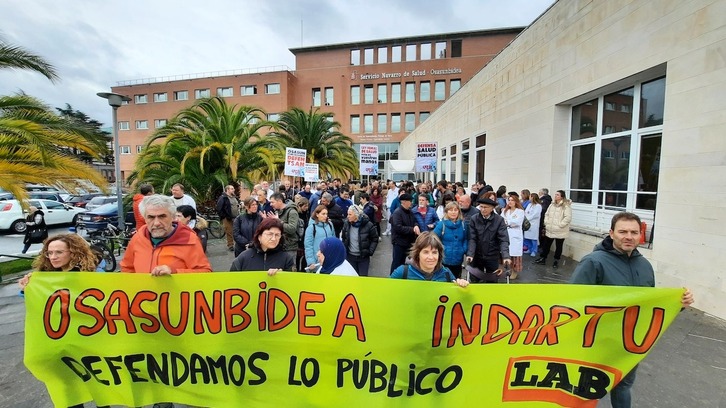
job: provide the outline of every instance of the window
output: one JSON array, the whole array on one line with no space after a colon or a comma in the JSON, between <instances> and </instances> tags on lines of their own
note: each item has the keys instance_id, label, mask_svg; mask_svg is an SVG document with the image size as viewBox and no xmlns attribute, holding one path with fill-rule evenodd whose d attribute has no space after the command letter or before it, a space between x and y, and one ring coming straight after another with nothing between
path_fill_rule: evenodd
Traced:
<instances>
[{"instance_id":1,"label":"window","mask_svg":"<svg viewBox=\"0 0 726 408\"><path fill-rule=\"evenodd\" d=\"M222 97L232 97L233 95L233 88L231 87L221 87L217 88L217 96Z\"/></svg>"},{"instance_id":2,"label":"window","mask_svg":"<svg viewBox=\"0 0 726 408\"><path fill-rule=\"evenodd\" d=\"M359 49L354 49L352 50L351 51L351 55L350 64L355 66L360 65L360 57L361 57Z\"/></svg>"},{"instance_id":3,"label":"window","mask_svg":"<svg viewBox=\"0 0 726 408\"><path fill-rule=\"evenodd\" d=\"M360 117L357 115L353 115L352 117L351 115L351 120L350 125L352 134L359 134L360 132Z\"/></svg>"},{"instance_id":4,"label":"window","mask_svg":"<svg viewBox=\"0 0 726 408\"><path fill-rule=\"evenodd\" d=\"M148 121L146 120L138 120L136 121L135 122L135 128L138 129L142 130L144 129L148 129Z\"/></svg>"},{"instance_id":5,"label":"window","mask_svg":"<svg viewBox=\"0 0 726 408\"><path fill-rule=\"evenodd\" d=\"M423 123L430 115L430 112L420 112L419 117L419 123Z\"/></svg>"},{"instance_id":6,"label":"window","mask_svg":"<svg viewBox=\"0 0 726 408\"><path fill-rule=\"evenodd\" d=\"M211 96L210 91L210 89L206 88L208 89L196 89L195 92L195 99L209 98Z\"/></svg>"},{"instance_id":7,"label":"window","mask_svg":"<svg viewBox=\"0 0 726 408\"><path fill-rule=\"evenodd\" d=\"M374 92L372 83L368 85L364 85L364 103L367 104L372 104L373 102L373 96Z\"/></svg>"},{"instance_id":8,"label":"window","mask_svg":"<svg viewBox=\"0 0 726 408\"><path fill-rule=\"evenodd\" d=\"M175 91L174 94L174 99L175 101L179 101L188 100L188 91L186 90L182 90L184 91Z\"/></svg>"},{"instance_id":9,"label":"window","mask_svg":"<svg viewBox=\"0 0 726 408\"><path fill-rule=\"evenodd\" d=\"M414 44L408 44L410 45L406 45L406 48L405 61L416 61L416 50L417 46Z\"/></svg>"},{"instance_id":10,"label":"window","mask_svg":"<svg viewBox=\"0 0 726 408\"><path fill-rule=\"evenodd\" d=\"M364 49L364 64L369 65L374 63L374 49L372 48L366 48L368 49Z\"/></svg>"},{"instance_id":11,"label":"window","mask_svg":"<svg viewBox=\"0 0 726 408\"><path fill-rule=\"evenodd\" d=\"M405 131L408 132L412 132L415 128L415 113L406 113L405 116Z\"/></svg>"},{"instance_id":12,"label":"window","mask_svg":"<svg viewBox=\"0 0 726 408\"><path fill-rule=\"evenodd\" d=\"M400 113L395 113L391 114L391 132L393 133L397 133L401 131L401 117Z\"/></svg>"},{"instance_id":13,"label":"window","mask_svg":"<svg viewBox=\"0 0 726 408\"><path fill-rule=\"evenodd\" d=\"M256 95L257 91L256 86L252 85L247 85L249 86L241 86L240 89L240 95L243 96L247 96Z\"/></svg>"},{"instance_id":14,"label":"window","mask_svg":"<svg viewBox=\"0 0 726 408\"><path fill-rule=\"evenodd\" d=\"M167 102L167 93L165 92L161 93L154 93L154 101L155 103L162 102Z\"/></svg>"},{"instance_id":15,"label":"window","mask_svg":"<svg viewBox=\"0 0 726 408\"><path fill-rule=\"evenodd\" d=\"M143 150L143 145L136 145L136 153L138 154L142 152Z\"/></svg>"},{"instance_id":16,"label":"window","mask_svg":"<svg viewBox=\"0 0 726 408\"><path fill-rule=\"evenodd\" d=\"M451 57L454 58L460 58L462 55L462 40L452 40L451 43Z\"/></svg>"},{"instance_id":17,"label":"window","mask_svg":"<svg viewBox=\"0 0 726 408\"><path fill-rule=\"evenodd\" d=\"M486 140L486 134L476 136L475 143L476 152L475 171L475 180L480 181L485 180L485 162Z\"/></svg>"},{"instance_id":18,"label":"window","mask_svg":"<svg viewBox=\"0 0 726 408\"><path fill-rule=\"evenodd\" d=\"M380 103L387 103L387 84L378 84L377 98L377 102Z\"/></svg>"},{"instance_id":19,"label":"window","mask_svg":"<svg viewBox=\"0 0 726 408\"><path fill-rule=\"evenodd\" d=\"M121 130L130 130L130 125L128 121L119 121L118 124L118 129Z\"/></svg>"},{"instance_id":20,"label":"window","mask_svg":"<svg viewBox=\"0 0 726 408\"><path fill-rule=\"evenodd\" d=\"M279 94L281 90L280 85L279 83L272 83L268 84L265 84L265 93L268 94Z\"/></svg>"},{"instance_id":21,"label":"window","mask_svg":"<svg viewBox=\"0 0 726 408\"><path fill-rule=\"evenodd\" d=\"M402 47L400 46L392 46L391 49L392 55L391 62L395 63L397 62L401 62L402 54Z\"/></svg>"},{"instance_id":22,"label":"window","mask_svg":"<svg viewBox=\"0 0 726 408\"><path fill-rule=\"evenodd\" d=\"M154 122L155 128L160 128L166 125L167 124L167 120L165 119L155 119Z\"/></svg>"},{"instance_id":23,"label":"window","mask_svg":"<svg viewBox=\"0 0 726 408\"><path fill-rule=\"evenodd\" d=\"M317 107L321 106L321 89L319 88L313 88L312 91L312 106Z\"/></svg>"},{"instance_id":24,"label":"window","mask_svg":"<svg viewBox=\"0 0 726 408\"><path fill-rule=\"evenodd\" d=\"M129 155L131 154L131 150L129 145L122 145L118 147L120 148L120 154L125 155Z\"/></svg>"},{"instance_id":25,"label":"window","mask_svg":"<svg viewBox=\"0 0 726 408\"><path fill-rule=\"evenodd\" d=\"M389 62L388 61L388 48L386 47L381 47L377 49L378 53L378 61L376 61L380 64Z\"/></svg>"},{"instance_id":26,"label":"window","mask_svg":"<svg viewBox=\"0 0 726 408\"><path fill-rule=\"evenodd\" d=\"M378 114L377 117L377 129L378 133L383 134L387 133L387 115L385 114Z\"/></svg>"},{"instance_id":27,"label":"window","mask_svg":"<svg viewBox=\"0 0 726 408\"><path fill-rule=\"evenodd\" d=\"M461 176L459 179L463 182L464 187L468 187L469 169L469 149L470 143L468 139L461 142L461 151L462 149L461 156Z\"/></svg>"},{"instance_id":28,"label":"window","mask_svg":"<svg viewBox=\"0 0 726 408\"><path fill-rule=\"evenodd\" d=\"M372 134L373 132L373 115L371 114L368 114L364 115L364 133L368 134Z\"/></svg>"},{"instance_id":29,"label":"window","mask_svg":"<svg viewBox=\"0 0 726 408\"><path fill-rule=\"evenodd\" d=\"M405 102L415 102L415 83L413 82L409 82L405 84Z\"/></svg>"},{"instance_id":30,"label":"window","mask_svg":"<svg viewBox=\"0 0 726 408\"><path fill-rule=\"evenodd\" d=\"M420 46L420 59L423 60L430 60L431 58L432 48L432 44L430 43L422 43Z\"/></svg>"},{"instance_id":31,"label":"window","mask_svg":"<svg viewBox=\"0 0 726 408\"><path fill-rule=\"evenodd\" d=\"M665 78L640 83L613 93L604 94L595 99L571 107L570 154L569 177L570 197L575 203L593 207L597 210L616 211L655 210L659 175L662 134L663 112L658 106L664 106L665 90ZM589 218L579 221L586 224L597 224L596 220ZM594 225L604 231L610 225ZM651 122L644 118L651 114ZM599 120L603 125L598 128Z\"/></svg>"},{"instance_id":32,"label":"window","mask_svg":"<svg viewBox=\"0 0 726 408\"><path fill-rule=\"evenodd\" d=\"M430 82L428 81L424 81L420 83L420 96L419 100L422 102L426 102L430 101Z\"/></svg>"},{"instance_id":33,"label":"window","mask_svg":"<svg viewBox=\"0 0 726 408\"><path fill-rule=\"evenodd\" d=\"M394 103L400 103L401 101L401 84L399 83L395 83L391 84L391 102Z\"/></svg>"},{"instance_id":34,"label":"window","mask_svg":"<svg viewBox=\"0 0 726 408\"><path fill-rule=\"evenodd\" d=\"M435 45L435 58L438 59L442 59L446 58L446 49L447 43L445 42L437 42Z\"/></svg>"},{"instance_id":35,"label":"window","mask_svg":"<svg viewBox=\"0 0 726 408\"><path fill-rule=\"evenodd\" d=\"M351 89L351 104L354 105L359 105L360 103L360 86L352 86Z\"/></svg>"},{"instance_id":36,"label":"window","mask_svg":"<svg viewBox=\"0 0 726 408\"><path fill-rule=\"evenodd\" d=\"M446 94L445 85L445 81L443 80L438 80L440 81L435 81L434 98L435 101L441 101L445 100Z\"/></svg>"},{"instance_id":37,"label":"window","mask_svg":"<svg viewBox=\"0 0 726 408\"><path fill-rule=\"evenodd\" d=\"M460 89L461 85L461 80L459 79L452 79L450 83L450 96Z\"/></svg>"},{"instance_id":38,"label":"window","mask_svg":"<svg viewBox=\"0 0 726 408\"><path fill-rule=\"evenodd\" d=\"M271 113L267 114L267 116L268 121L270 121L275 122L279 120L280 116L280 114L278 113Z\"/></svg>"},{"instance_id":39,"label":"window","mask_svg":"<svg viewBox=\"0 0 726 408\"><path fill-rule=\"evenodd\" d=\"M333 106L334 104L334 88L332 87L326 87L325 90L325 105L328 106Z\"/></svg>"},{"instance_id":40,"label":"window","mask_svg":"<svg viewBox=\"0 0 726 408\"><path fill-rule=\"evenodd\" d=\"M135 103L138 104L144 104L148 102L148 99L146 94L137 94L139 95L135 95Z\"/></svg>"}]
</instances>

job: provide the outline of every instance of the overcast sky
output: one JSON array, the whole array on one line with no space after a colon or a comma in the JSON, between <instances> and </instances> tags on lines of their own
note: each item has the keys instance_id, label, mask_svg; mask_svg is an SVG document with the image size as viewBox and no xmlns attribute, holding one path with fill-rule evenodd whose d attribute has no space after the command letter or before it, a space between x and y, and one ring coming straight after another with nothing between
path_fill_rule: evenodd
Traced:
<instances>
[{"instance_id":1,"label":"overcast sky","mask_svg":"<svg viewBox=\"0 0 726 408\"><path fill-rule=\"evenodd\" d=\"M182 0L134 0L116 1L94 0L2 0L0 4L0 40L22 47L42 56L57 68L61 80L56 85L36 73L13 70L0 70L0 95L12 94L21 90L42 100L52 107L63 107L67 103L106 124L110 124L111 111L105 100L95 96L97 92L110 91L117 81L269 66L286 66L294 70L294 59L288 48L420 35L529 25L552 4L554 0L326 0L209 0L205 2Z\"/></svg>"}]
</instances>

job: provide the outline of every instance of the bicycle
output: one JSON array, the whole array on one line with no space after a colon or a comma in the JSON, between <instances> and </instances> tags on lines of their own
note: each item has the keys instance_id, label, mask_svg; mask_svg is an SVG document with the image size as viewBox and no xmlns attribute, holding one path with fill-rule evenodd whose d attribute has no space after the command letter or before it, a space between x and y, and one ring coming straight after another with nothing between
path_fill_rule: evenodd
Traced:
<instances>
[{"instance_id":1,"label":"bicycle","mask_svg":"<svg viewBox=\"0 0 726 408\"><path fill-rule=\"evenodd\" d=\"M206 220L208 225L207 228L211 236L217 239L222 239L225 235L225 231L220 221L220 218L217 214L209 214L199 215Z\"/></svg>"},{"instance_id":2,"label":"bicycle","mask_svg":"<svg viewBox=\"0 0 726 408\"><path fill-rule=\"evenodd\" d=\"M100 254L103 261L105 261L104 270L107 272L112 272L116 270L117 263L116 256L120 256L123 249L127 247L130 240L136 231L132 224L126 223L126 227L123 231L109 222L105 228L99 230L87 231L86 239L90 242L91 248ZM85 229L83 223L79 222L76 227L76 231ZM119 255L114 255L115 251Z\"/></svg>"}]
</instances>

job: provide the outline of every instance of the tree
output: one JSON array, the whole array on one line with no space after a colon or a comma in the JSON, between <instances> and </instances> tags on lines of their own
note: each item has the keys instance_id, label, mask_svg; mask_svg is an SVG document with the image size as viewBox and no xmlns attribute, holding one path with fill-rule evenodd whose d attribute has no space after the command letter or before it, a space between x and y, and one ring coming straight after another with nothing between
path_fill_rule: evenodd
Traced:
<instances>
[{"instance_id":1,"label":"tree","mask_svg":"<svg viewBox=\"0 0 726 408\"><path fill-rule=\"evenodd\" d=\"M273 156L280 148L276 140L260 136L261 131L273 125L262 119L265 113L255 107L230 105L222 98L214 97L200 100L192 106L181 111L164 126L156 131L147 141L144 149L138 159L134 170L129 179L129 183L136 180L151 183L159 191L165 191L177 182L184 184L186 190L199 201L211 200L228 184L236 185L240 182L251 185L255 176L273 166Z\"/></svg>"},{"instance_id":2,"label":"tree","mask_svg":"<svg viewBox=\"0 0 726 408\"><path fill-rule=\"evenodd\" d=\"M306 112L298 108L293 108L290 110L282 113L277 123L278 131L272 133L282 146L303 149L307 151L307 163L318 163L320 174L324 177L330 176L335 177L348 178L352 175L357 175L359 171L359 160L352 146L352 139L338 131L340 124L331 120L332 113L320 113L318 109ZM284 167L284 157L278 162L279 166Z\"/></svg>"},{"instance_id":3,"label":"tree","mask_svg":"<svg viewBox=\"0 0 726 408\"><path fill-rule=\"evenodd\" d=\"M38 99L22 94L8 96L0 96L0 188L7 190L20 199L27 198L27 193L24 187L26 183L58 184L70 189L75 188L75 179L85 179L103 187L107 181L90 166L68 154L68 149L73 149L97 156L97 152L88 142L86 138L87 129L54 113Z\"/></svg>"},{"instance_id":4,"label":"tree","mask_svg":"<svg viewBox=\"0 0 726 408\"><path fill-rule=\"evenodd\" d=\"M86 139L87 129L54 114L39 99L20 93L12 96L0 96L0 188L7 190L20 199L27 198L27 193L23 185L27 183L58 184L70 188L76 187L73 179L77 178L86 179L100 186L105 186L105 179L91 167L68 155L66 149L75 149L93 155L97 153ZM59 78L53 66L40 57L19 47L0 42L0 69L28 69L39 73L54 82Z\"/></svg>"},{"instance_id":5,"label":"tree","mask_svg":"<svg viewBox=\"0 0 726 408\"><path fill-rule=\"evenodd\" d=\"M81 160L87 163L91 163L95 157L100 157L102 162L108 164L114 164L113 150L109 146L113 140L111 132L102 131L103 124L78 110L74 110L70 104L66 103L65 108L56 108L56 111L63 117L71 121L76 122L80 127L84 127L89 130L82 135L94 149L98 154L92 155L76 149L71 149L70 154L76 156Z\"/></svg>"}]
</instances>

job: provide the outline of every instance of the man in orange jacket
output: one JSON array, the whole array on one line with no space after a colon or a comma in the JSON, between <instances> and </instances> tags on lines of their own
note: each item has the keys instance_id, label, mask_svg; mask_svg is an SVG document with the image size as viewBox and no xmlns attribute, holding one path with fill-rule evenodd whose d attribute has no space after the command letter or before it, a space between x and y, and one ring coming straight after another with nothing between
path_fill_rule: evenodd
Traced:
<instances>
[{"instance_id":1,"label":"man in orange jacket","mask_svg":"<svg viewBox=\"0 0 726 408\"><path fill-rule=\"evenodd\" d=\"M146 224L143 216L139 208L141 201L147 196L154 194L154 189L152 185L148 184L142 184L139 188L139 192L133 196L133 210L135 222L135 228L138 229L142 226Z\"/></svg>"},{"instance_id":2,"label":"man in orange jacket","mask_svg":"<svg viewBox=\"0 0 726 408\"><path fill-rule=\"evenodd\" d=\"M155 194L144 198L139 207L147 224L141 227L130 241L121 264L121 272L140 273L150 273L155 276L179 273L211 272L212 268L202 248L201 242L195 232L187 226L173 222L176 211L176 205L171 197Z\"/></svg>"}]
</instances>

